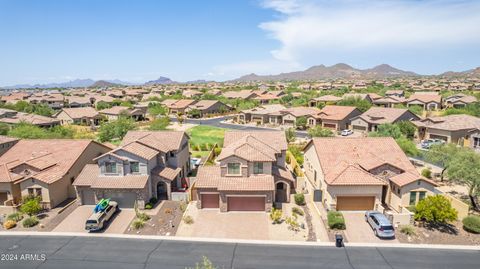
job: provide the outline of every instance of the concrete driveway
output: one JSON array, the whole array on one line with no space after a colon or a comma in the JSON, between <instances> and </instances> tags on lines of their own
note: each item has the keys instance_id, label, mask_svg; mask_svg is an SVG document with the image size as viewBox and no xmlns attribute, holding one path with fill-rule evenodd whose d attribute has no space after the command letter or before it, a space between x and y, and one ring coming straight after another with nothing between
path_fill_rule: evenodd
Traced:
<instances>
[{"instance_id":1,"label":"concrete driveway","mask_svg":"<svg viewBox=\"0 0 480 269\"><path fill-rule=\"evenodd\" d=\"M342 212L345 219L346 226L345 235L347 238L348 242L359 243L399 243L398 239L381 239L375 236L373 231L369 224L365 221L364 212L343 211L345 212Z\"/></svg>"},{"instance_id":2,"label":"concrete driveway","mask_svg":"<svg viewBox=\"0 0 480 269\"><path fill-rule=\"evenodd\" d=\"M53 229L53 232L75 232L88 233L85 229L85 223L89 216L92 214L94 206L86 206L84 205L77 208L61 222L58 226ZM133 209L122 209L121 211L116 213L113 217L108 223L105 229L102 230L101 233L110 233L123 234L132 220L135 216L135 213Z\"/></svg>"},{"instance_id":3,"label":"concrete driveway","mask_svg":"<svg viewBox=\"0 0 480 269\"><path fill-rule=\"evenodd\" d=\"M191 216L194 220L194 224L187 224L182 221L179 226L175 236L188 237L216 238L233 239L262 240L301 241L306 241L307 233L306 229L296 232L288 230L287 223L273 225L267 212L221 212L217 209L197 209L196 203L190 203L185 214Z\"/></svg>"}]
</instances>

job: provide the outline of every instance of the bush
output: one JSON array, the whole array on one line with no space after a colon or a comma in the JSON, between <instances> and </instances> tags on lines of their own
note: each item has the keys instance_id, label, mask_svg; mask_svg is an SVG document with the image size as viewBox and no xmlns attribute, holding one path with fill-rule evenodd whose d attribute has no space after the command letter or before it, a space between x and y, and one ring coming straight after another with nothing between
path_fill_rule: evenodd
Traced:
<instances>
[{"instance_id":1,"label":"bush","mask_svg":"<svg viewBox=\"0 0 480 269\"><path fill-rule=\"evenodd\" d=\"M295 194L294 197L295 203L298 205L305 205L305 199L304 194L300 193L299 194Z\"/></svg>"},{"instance_id":2,"label":"bush","mask_svg":"<svg viewBox=\"0 0 480 269\"><path fill-rule=\"evenodd\" d=\"M433 196L429 196L424 199L418 203L416 207L415 218L417 220L422 220L433 223L446 223L457 219L457 212L451 205L450 201L442 195L435 195Z\"/></svg>"},{"instance_id":3,"label":"bush","mask_svg":"<svg viewBox=\"0 0 480 269\"><path fill-rule=\"evenodd\" d=\"M426 168L421 171L421 175L425 177L426 178L431 179L432 175L431 174L431 170L427 168Z\"/></svg>"},{"instance_id":4,"label":"bush","mask_svg":"<svg viewBox=\"0 0 480 269\"><path fill-rule=\"evenodd\" d=\"M301 208L297 207L293 207L292 209L292 213L295 214L302 216L304 216L304 212Z\"/></svg>"},{"instance_id":5,"label":"bush","mask_svg":"<svg viewBox=\"0 0 480 269\"><path fill-rule=\"evenodd\" d=\"M150 218L150 216L145 213L138 213L137 216L137 218L143 221L148 221Z\"/></svg>"},{"instance_id":6,"label":"bush","mask_svg":"<svg viewBox=\"0 0 480 269\"><path fill-rule=\"evenodd\" d=\"M179 207L182 212L185 212L187 208L187 203L183 201L182 200Z\"/></svg>"},{"instance_id":7,"label":"bush","mask_svg":"<svg viewBox=\"0 0 480 269\"><path fill-rule=\"evenodd\" d=\"M291 217L287 217L285 221L289 226L288 228L291 230L295 231L299 231L299 228L300 226L297 220L297 216L295 214Z\"/></svg>"},{"instance_id":8,"label":"bush","mask_svg":"<svg viewBox=\"0 0 480 269\"><path fill-rule=\"evenodd\" d=\"M138 218L136 219L132 222L131 227L132 228L136 230L143 228L145 224L145 223L146 222L141 219Z\"/></svg>"},{"instance_id":9,"label":"bush","mask_svg":"<svg viewBox=\"0 0 480 269\"><path fill-rule=\"evenodd\" d=\"M42 209L42 208L40 204L40 197L28 197L24 199L23 203L20 208L21 212L22 212L30 216L38 214Z\"/></svg>"},{"instance_id":10,"label":"bush","mask_svg":"<svg viewBox=\"0 0 480 269\"><path fill-rule=\"evenodd\" d=\"M186 215L183 219L184 223L189 224L193 224L194 222L193 218L192 217L187 215L187 217Z\"/></svg>"},{"instance_id":11,"label":"bush","mask_svg":"<svg viewBox=\"0 0 480 269\"><path fill-rule=\"evenodd\" d=\"M14 212L16 213L13 213L7 216L7 220L15 220L13 221L18 222L22 220L23 218L23 214L19 212Z\"/></svg>"},{"instance_id":12,"label":"bush","mask_svg":"<svg viewBox=\"0 0 480 269\"><path fill-rule=\"evenodd\" d=\"M145 204L145 209L148 210L152 209L153 207L153 206L150 202Z\"/></svg>"},{"instance_id":13,"label":"bush","mask_svg":"<svg viewBox=\"0 0 480 269\"><path fill-rule=\"evenodd\" d=\"M28 228L32 227L38 224L39 222L38 218L34 217L36 216L32 216L30 217L29 217L25 219L24 219L22 223L23 227Z\"/></svg>"},{"instance_id":14,"label":"bush","mask_svg":"<svg viewBox=\"0 0 480 269\"><path fill-rule=\"evenodd\" d=\"M400 228L400 232L407 235L412 236L416 234L415 229L413 226L409 225L405 225Z\"/></svg>"},{"instance_id":15,"label":"bush","mask_svg":"<svg viewBox=\"0 0 480 269\"><path fill-rule=\"evenodd\" d=\"M277 224L281 223L282 217L282 210L276 209L274 207L270 213L270 217L273 223L273 224Z\"/></svg>"},{"instance_id":16,"label":"bush","mask_svg":"<svg viewBox=\"0 0 480 269\"><path fill-rule=\"evenodd\" d=\"M463 228L467 231L473 233L479 234L480 232L480 217L471 215L464 218L462 222L463 224Z\"/></svg>"},{"instance_id":17,"label":"bush","mask_svg":"<svg viewBox=\"0 0 480 269\"><path fill-rule=\"evenodd\" d=\"M9 229L11 229L15 227L17 223L16 221L12 220L8 220L3 223L3 227L8 230Z\"/></svg>"},{"instance_id":18,"label":"bush","mask_svg":"<svg viewBox=\"0 0 480 269\"><path fill-rule=\"evenodd\" d=\"M327 219L329 228L331 229L335 229L342 230L346 229L345 221L342 213L337 211L329 211L327 215Z\"/></svg>"}]
</instances>

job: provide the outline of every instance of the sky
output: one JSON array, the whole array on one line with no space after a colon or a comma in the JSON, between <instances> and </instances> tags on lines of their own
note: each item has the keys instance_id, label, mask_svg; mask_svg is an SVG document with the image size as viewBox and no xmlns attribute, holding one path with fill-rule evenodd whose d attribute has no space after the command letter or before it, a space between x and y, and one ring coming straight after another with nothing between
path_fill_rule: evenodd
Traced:
<instances>
[{"instance_id":1,"label":"sky","mask_svg":"<svg viewBox=\"0 0 480 269\"><path fill-rule=\"evenodd\" d=\"M66 1L56 0L0 0L0 86L23 84L63 82L75 79L116 79L139 83L165 76L177 81L185 81L201 79L223 81L251 73L263 75L302 70L315 65L345 63L357 68L367 68L386 63L398 68L423 74L437 74L448 70L461 71L480 66L480 0L335 0L231 0L177 0L173 1L75 0Z\"/></svg>"}]
</instances>

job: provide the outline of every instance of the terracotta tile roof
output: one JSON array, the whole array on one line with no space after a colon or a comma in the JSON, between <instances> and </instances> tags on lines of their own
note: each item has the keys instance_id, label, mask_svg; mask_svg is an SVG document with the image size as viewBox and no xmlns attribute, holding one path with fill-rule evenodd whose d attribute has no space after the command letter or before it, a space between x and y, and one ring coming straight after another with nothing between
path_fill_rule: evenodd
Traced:
<instances>
[{"instance_id":1,"label":"terracotta tile roof","mask_svg":"<svg viewBox=\"0 0 480 269\"><path fill-rule=\"evenodd\" d=\"M148 175L135 175L129 174L125 176L101 176L98 165L96 164L87 164L72 185L76 186L90 186L91 188L108 189L143 189L146 185L148 181Z\"/></svg>"},{"instance_id":2,"label":"terracotta tile roof","mask_svg":"<svg viewBox=\"0 0 480 269\"><path fill-rule=\"evenodd\" d=\"M319 97L313 98L313 100L321 102L337 102L341 100L343 98L332 95L324 95Z\"/></svg>"},{"instance_id":3,"label":"terracotta tile roof","mask_svg":"<svg viewBox=\"0 0 480 269\"><path fill-rule=\"evenodd\" d=\"M186 137L186 133L182 131L129 131L125 136L122 141L120 145L121 146L128 144L135 141L150 147L158 151L165 152L179 150L181 147L183 138Z\"/></svg>"},{"instance_id":4,"label":"terracotta tile roof","mask_svg":"<svg viewBox=\"0 0 480 269\"><path fill-rule=\"evenodd\" d=\"M230 99L238 98L241 99L247 99L252 97L256 95L255 93L250 90L243 90L239 91L228 91L223 93L223 96Z\"/></svg>"},{"instance_id":5,"label":"terracotta tile roof","mask_svg":"<svg viewBox=\"0 0 480 269\"><path fill-rule=\"evenodd\" d=\"M66 98L69 104L76 103L84 105L86 104L89 105L91 104L90 97L86 96L82 97L83 96L68 96Z\"/></svg>"},{"instance_id":6,"label":"terracotta tile roof","mask_svg":"<svg viewBox=\"0 0 480 269\"><path fill-rule=\"evenodd\" d=\"M418 127L423 127L444 130L452 131L461 130L467 130L480 129L480 118L474 116L462 114L455 115L451 115L440 117L434 117L426 118L422 120L418 121L412 121Z\"/></svg>"},{"instance_id":7,"label":"terracotta tile roof","mask_svg":"<svg viewBox=\"0 0 480 269\"><path fill-rule=\"evenodd\" d=\"M409 173L416 176L416 180L421 177L394 139L389 137L368 137L366 138L314 138L307 146L313 144L325 176L326 182L334 184L334 182L345 184L368 185L375 184L374 174L368 176L364 173L371 174L367 171L380 166L386 164L396 167L405 173ZM358 172L358 169L364 170L365 173ZM351 177L349 173L356 175Z\"/></svg>"},{"instance_id":8,"label":"terracotta tile roof","mask_svg":"<svg viewBox=\"0 0 480 269\"><path fill-rule=\"evenodd\" d=\"M215 100L201 100L189 106L189 108L201 110L205 110L210 108L218 103L224 104L219 101Z\"/></svg>"},{"instance_id":9,"label":"terracotta tile roof","mask_svg":"<svg viewBox=\"0 0 480 269\"><path fill-rule=\"evenodd\" d=\"M285 106L284 106L280 104L273 104L269 105L264 105L250 109L246 110L242 110L241 112L246 114L248 113L258 115L265 115L274 113L279 112L286 109Z\"/></svg>"},{"instance_id":10,"label":"terracotta tile roof","mask_svg":"<svg viewBox=\"0 0 480 269\"><path fill-rule=\"evenodd\" d=\"M395 108L373 107L371 108L359 116L352 119L352 120L356 118L360 118L369 123L381 124L384 123L393 123L397 121L401 117L407 113L411 119L419 119L419 117L414 114L407 109Z\"/></svg>"},{"instance_id":11,"label":"terracotta tile roof","mask_svg":"<svg viewBox=\"0 0 480 269\"><path fill-rule=\"evenodd\" d=\"M272 167L272 173L276 179L278 177L280 178L288 181L292 183L296 182L291 172L288 170L284 168L281 168L275 165L273 166Z\"/></svg>"},{"instance_id":12,"label":"terracotta tile roof","mask_svg":"<svg viewBox=\"0 0 480 269\"><path fill-rule=\"evenodd\" d=\"M89 140L50 139L46 140L37 139L39 140L20 140L10 149L0 157L0 166L6 166L9 170L23 163L41 170L37 172L31 171L29 175L25 175L25 178L33 177L48 184L52 183L60 179L67 174L69 170L91 143L96 143ZM11 178L1 178L0 179L1 182L10 182Z\"/></svg>"},{"instance_id":13,"label":"terracotta tile roof","mask_svg":"<svg viewBox=\"0 0 480 269\"><path fill-rule=\"evenodd\" d=\"M39 126L46 125L55 125L60 123L60 121L56 119L48 117L35 114L30 114L22 112L18 112L13 110L5 109L0 109L0 114L4 114L5 116L0 118L0 122L6 123L9 124L17 124L21 122L26 122L35 125L41 125Z\"/></svg>"},{"instance_id":14,"label":"terracotta tile roof","mask_svg":"<svg viewBox=\"0 0 480 269\"><path fill-rule=\"evenodd\" d=\"M119 114L125 113L130 114L130 113L132 109L128 107L122 106L113 106L113 107L101 110L102 111L99 111L100 114L117 115L121 115Z\"/></svg>"},{"instance_id":15,"label":"terracotta tile roof","mask_svg":"<svg viewBox=\"0 0 480 269\"><path fill-rule=\"evenodd\" d=\"M195 103L196 101L197 100L185 99L180 99L175 102L166 106L171 109L175 109L179 108L182 109L186 108L191 105Z\"/></svg>"},{"instance_id":16,"label":"terracotta tile roof","mask_svg":"<svg viewBox=\"0 0 480 269\"><path fill-rule=\"evenodd\" d=\"M73 119L90 118L94 118L98 116L99 114L94 108L90 107L80 107L76 108L63 108L62 111L66 113L69 117Z\"/></svg>"},{"instance_id":17,"label":"terracotta tile roof","mask_svg":"<svg viewBox=\"0 0 480 269\"><path fill-rule=\"evenodd\" d=\"M287 142L285 134L283 131L226 131L224 138L224 148L238 141L247 136L251 136L271 147L279 152L283 150L287 150Z\"/></svg>"},{"instance_id":18,"label":"terracotta tile roof","mask_svg":"<svg viewBox=\"0 0 480 269\"><path fill-rule=\"evenodd\" d=\"M146 160L149 160L155 157L155 156L160 152L156 150L137 142L134 142L127 144L113 150L113 152L124 151L131 153L142 158Z\"/></svg>"},{"instance_id":19,"label":"terracotta tile roof","mask_svg":"<svg viewBox=\"0 0 480 269\"><path fill-rule=\"evenodd\" d=\"M233 143L229 144L223 148L221 154L217 158L217 160L222 160L228 157L232 156L236 156L245 160L250 161L259 161L266 162L270 161L272 162L276 160L275 154L280 152L274 148L270 145L260 140L251 134L247 134L238 140Z\"/></svg>"},{"instance_id":20,"label":"terracotta tile roof","mask_svg":"<svg viewBox=\"0 0 480 269\"><path fill-rule=\"evenodd\" d=\"M285 109L281 111L279 111L283 114L290 114L294 116L295 117L308 116L313 115L317 115L321 110L315 107L290 107L292 108Z\"/></svg>"},{"instance_id":21,"label":"terracotta tile roof","mask_svg":"<svg viewBox=\"0 0 480 269\"><path fill-rule=\"evenodd\" d=\"M198 169L196 177L195 186L197 188L217 188L221 179L221 168L218 166L202 166L198 168Z\"/></svg>"},{"instance_id":22,"label":"terracotta tile roof","mask_svg":"<svg viewBox=\"0 0 480 269\"><path fill-rule=\"evenodd\" d=\"M257 175L259 176L243 177L233 177L223 178L219 181L218 188L217 186L218 191L272 191L275 189L273 176L269 175Z\"/></svg>"},{"instance_id":23,"label":"terracotta tile roof","mask_svg":"<svg viewBox=\"0 0 480 269\"><path fill-rule=\"evenodd\" d=\"M152 169L151 173L152 175L156 175L169 180L171 181L175 179L180 172L181 170L181 168L177 167L178 168L164 167L157 167L153 169Z\"/></svg>"},{"instance_id":24,"label":"terracotta tile roof","mask_svg":"<svg viewBox=\"0 0 480 269\"><path fill-rule=\"evenodd\" d=\"M427 94L412 94L407 100L407 102L412 102L416 100L421 102L423 103L427 103L432 102L441 103L442 97L441 95Z\"/></svg>"},{"instance_id":25,"label":"terracotta tile roof","mask_svg":"<svg viewBox=\"0 0 480 269\"><path fill-rule=\"evenodd\" d=\"M358 110L356 107L348 106L327 105L314 117L322 119L340 121L346 119L350 114L356 110Z\"/></svg>"}]
</instances>

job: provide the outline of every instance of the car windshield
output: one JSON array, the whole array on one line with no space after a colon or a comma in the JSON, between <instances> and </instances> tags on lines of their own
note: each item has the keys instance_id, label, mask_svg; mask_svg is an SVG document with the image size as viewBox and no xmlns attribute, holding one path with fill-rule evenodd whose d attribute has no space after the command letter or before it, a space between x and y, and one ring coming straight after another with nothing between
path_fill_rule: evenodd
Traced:
<instances>
[{"instance_id":1,"label":"car windshield","mask_svg":"<svg viewBox=\"0 0 480 269\"><path fill-rule=\"evenodd\" d=\"M394 229L393 226L389 225L387 226L383 226L381 227L385 230L393 230Z\"/></svg>"},{"instance_id":2,"label":"car windshield","mask_svg":"<svg viewBox=\"0 0 480 269\"><path fill-rule=\"evenodd\" d=\"M87 222L85 223L90 224L97 224L97 221L95 220L87 220Z\"/></svg>"}]
</instances>

